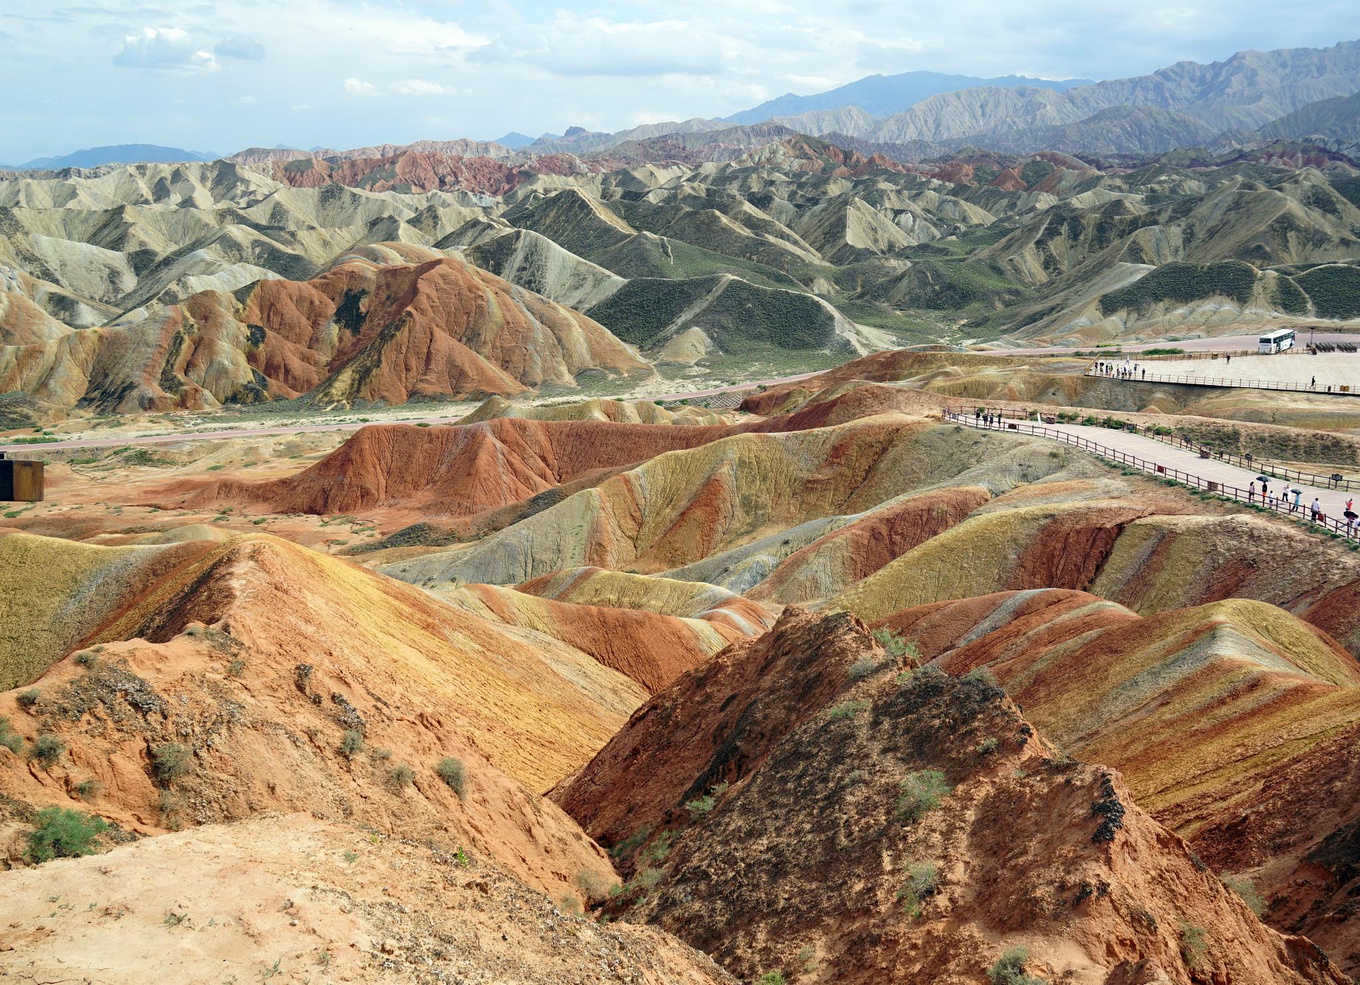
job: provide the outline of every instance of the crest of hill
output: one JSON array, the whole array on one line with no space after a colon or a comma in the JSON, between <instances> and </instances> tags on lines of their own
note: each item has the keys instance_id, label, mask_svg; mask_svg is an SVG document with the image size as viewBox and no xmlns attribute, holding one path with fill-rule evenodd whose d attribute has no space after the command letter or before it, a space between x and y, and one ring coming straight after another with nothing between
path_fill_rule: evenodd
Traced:
<instances>
[{"instance_id":1,"label":"crest of hill","mask_svg":"<svg viewBox=\"0 0 1360 985\"><path fill-rule=\"evenodd\" d=\"M770 970L793 975L807 967L844 983L979 980L1010 945L1024 944L1023 969L1049 980L1189 982L1199 975L1256 983L1344 982L1344 976L1310 941L1269 931L1184 845L1141 810L1115 772L1062 759L993 684L923 671L898 678L904 664L884 653L862 624L843 614L817 617L791 607L767 636L733 646L653 698L587 767L553 791L553 797L598 840L620 851L630 881L606 910L672 930L748 980ZM1196 927L1194 948L1184 947L1185 927Z\"/></svg>"},{"instance_id":2,"label":"crest of hill","mask_svg":"<svg viewBox=\"0 0 1360 985\"><path fill-rule=\"evenodd\" d=\"M40 980L63 974L90 975L113 985L139 985L150 980L196 982L257 979L278 966L294 970L323 965L326 974L342 980L388 985L411 983L415 967L423 974L547 985L595 979L603 963L623 980L654 985L736 985L711 960L652 927L601 924L564 913L557 901L575 894L549 896L509 879L487 856L464 851L463 855L398 837L378 838L353 823L326 821L301 813L267 816L232 825L209 825L120 846L92 858L72 859L0 873L11 940L23 945L4 959L7 969ZM120 902L72 913L59 929L51 927L49 897L76 898L91 894ZM169 900L178 924L165 919ZM186 934L195 934L193 948L183 947Z\"/></svg>"}]
</instances>

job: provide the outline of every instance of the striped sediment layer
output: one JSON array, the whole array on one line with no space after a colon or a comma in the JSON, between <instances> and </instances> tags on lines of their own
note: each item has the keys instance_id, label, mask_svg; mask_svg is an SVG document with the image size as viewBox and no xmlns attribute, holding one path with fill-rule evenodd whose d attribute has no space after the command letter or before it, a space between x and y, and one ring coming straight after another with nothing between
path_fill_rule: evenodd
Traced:
<instances>
[{"instance_id":1,"label":"striped sediment layer","mask_svg":"<svg viewBox=\"0 0 1360 985\"><path fill-rule=\"evenodd\" d=\"M660 455L464 549L395 562L380 569L404 580L426 584L450 581L514 584L585 565L652 573L681 568L808 523L825 524L828 517L855 516L910 491L959 483L999 490L1011 488L1024 476L1035 478L1061 470L1064 463L1039 442L979 433L964 435L951 426L895 415L881 415L837 427L769 434L737 434L696 448ZM676 572L683 579L714 580L701 574Z\"/></svg>"},{"instance_id":2,"label":"striped sediment layer","mask_svg":"<svg viewBox=\"0 0 1360 985\"><path fill-rule=\"evenodd\" d=\"M888 616L882 623L916 642L923 656L954 675L987 667L1040 730L1081 760L1104 762L1120 770L1141 805L1186 839L1218 871L1252 871L1267 895L1276 899L1270 912L1277 925L1308 933L1348 966L1360 935L1344 914L1353 874L1333 845L1360 822L1360 794L1354 784L1356 740L1360 738L1360 664L1326 633L1274 605L1236 598L1141 616L1124 607L1084 592L1033 589L917 606Z\"/></svg>"}]
</instances>

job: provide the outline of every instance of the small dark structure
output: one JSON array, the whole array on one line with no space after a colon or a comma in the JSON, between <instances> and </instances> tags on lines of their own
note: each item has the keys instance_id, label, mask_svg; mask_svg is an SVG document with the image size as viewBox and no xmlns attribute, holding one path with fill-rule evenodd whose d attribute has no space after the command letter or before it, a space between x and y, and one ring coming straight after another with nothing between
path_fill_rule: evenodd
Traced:
<instances>
[{"instance_id":1,"label":"small dark structure","mask_svg":"<svg viewBox=\"0 0 1360 985\"><path fill-rule=\"evenodd\" d=\"M18 461L9 459L4 452L0 452L0 501L18 501L39 502L44 499L44 463L35 461Z\"/></svg>"}]
</instances>

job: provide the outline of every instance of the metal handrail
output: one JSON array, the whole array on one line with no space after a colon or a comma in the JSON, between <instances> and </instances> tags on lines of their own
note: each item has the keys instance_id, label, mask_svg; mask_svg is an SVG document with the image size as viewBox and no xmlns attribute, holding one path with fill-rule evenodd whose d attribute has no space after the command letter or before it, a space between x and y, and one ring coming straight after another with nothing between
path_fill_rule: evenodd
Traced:
<instances>
[{"instance_id":1,"label":"metal handrail","mask_svg":"<svg viewBox=\"0 0 1360 985\"><path fill-rule=\"evenodd\" d=\"M1348 384L1349 390L1340 390L1338 384L1329 390L1307 385L1260 380L1248 380L1231 378L1197 377L1192 374L1149 374L1142 372L1126 376L1117 373L1099 372L1088 366L1083 374L1088 377L1123 382L1148 383L1163 383L1177 385L1194 385L1225 388L1245 388L1342 396L1360 396L1360 386Z\"/></svg>"},{"instance_id":2,"label":"metal handrail","mask_svg":"<svg viewBox=\"0 0 1360 985\"><path fill-rule=\"evenodd\" d=\"M1008 423L1002 414L992 415L1000 420L994 425L970 419L971 416L947 407L942 412L943 417L961 424L985 430L1011 431L1056 439L1121 464L1131 465L1156 476L1175 480L1209 492L1229 497L1235 500L1288 515L1306 512L1306 508L1279 500L1273 507L1267 502L1258 502L1254 494L1249 497L1246 490L1225 484L1217 480L1211 480L1094 442L1088 439L1041 425L1015 420ZM1344 523L1324 515L1322 520L1308 520L1312 524L1326 528L1349 540L1360 540L1360 527L1354 522Z\"/></svg>"},{"instance_id":3,"label":"metal handrail","mask_svg":"<svg viewBox=\"0 0 1360 985\"><path fill-rule=\"evenodd\" d=\"M1176 447L1182 447L1200 452L1208 451L1213 457L1238 467L1259 472L1273 477L1325 488L1346 491L1360 491L1360 480L1345 479L1338 474L1324 475L1291 468L1270 462L1215 449L1189 438L1158 434L1147 427L1141 428L1134 422L1114 417L1109 419L1120 420L1145 437ZM995 416L1010 417L1016 420L1029 420L1027 416L1007 408L999 408L991 412Z\"/></svg>"}]
</instances>

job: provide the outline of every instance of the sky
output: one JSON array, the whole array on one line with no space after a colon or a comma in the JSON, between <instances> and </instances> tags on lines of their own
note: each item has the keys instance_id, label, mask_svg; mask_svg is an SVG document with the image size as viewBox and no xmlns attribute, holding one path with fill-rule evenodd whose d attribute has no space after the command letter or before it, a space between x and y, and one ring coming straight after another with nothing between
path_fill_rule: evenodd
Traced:
<instances>
[{"instance_id":1,"label":"sky","mask_svg":"<svg viewBox=\"0 0 1360 985\"><path fill-rule=\"evenodd\" d=\"M91 146L144 142L228 155L249 146L354 147L427 139L494 138L512 130L534 135L575 125L609 132L648 122L727 115L787 92L814 93L869 75L925 70L974 75L1109 79L1144 74L1181 60L1218 61L1239 50L1328 45L1360 33L1360 0L1312 0L1303 4L1256 0L954 0L714 0L606 2L528 0L216 0L212 4L110 0L0 0L0 162L15 164Z\"/></svg>"}]
</instances>

